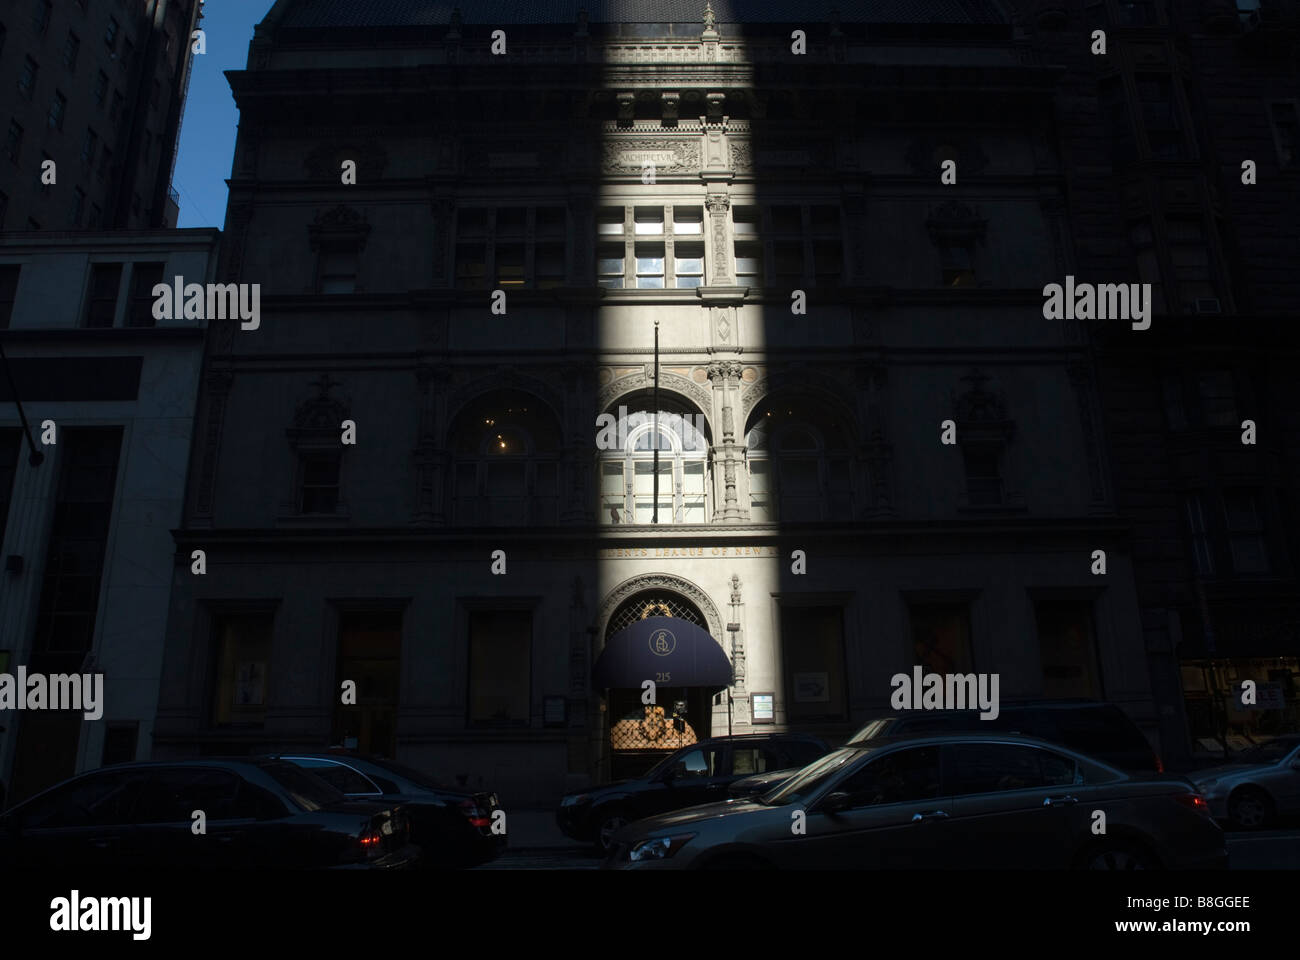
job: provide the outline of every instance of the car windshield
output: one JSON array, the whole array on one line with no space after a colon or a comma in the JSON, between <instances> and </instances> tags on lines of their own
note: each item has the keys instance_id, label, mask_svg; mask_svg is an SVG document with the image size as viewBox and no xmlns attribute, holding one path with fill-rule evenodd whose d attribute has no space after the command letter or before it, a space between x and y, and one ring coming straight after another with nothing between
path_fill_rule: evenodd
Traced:
<instances>
[{"instance_id":1,"label":"car windshield","mask_svg":"<svg viewBox=\"0 0 1300 960\"><path fill-rule=\"evenodd\" d=\"M674 751L663 758L638 779L645 780L652 780L660 774L666 771L669 767L680 755L682 751Z\"/></svg>"},{"instance_id":2,"label":"car windshield","mask_svg":"<svg viewBox=\"0 0 1300 960\"><path fill-rule=\"evenodd\" d=\"M320 809L346 800L345 795L323 780L288 762L274 762L263 765L261 769L271 777L282 787L297 806L309 813Z\"/></svg>"},{"instance_id":3,"label":"car windshield","mask_svg":"<svg viewBox=\"0 0 1300 960\"><path fill-rule=\"evenodd\" d=\"M804 768L791 779L758 799L765 805L778 806L785 805L809 797L819 789L847 763L863 753L860 749L851 749L846 747L826 755Z\"/></svg>"},{"instance_id":4,"label":"car windshield","mask_svg":"<svg viewBox=\"0 0 1300 960\"><path fill-rule=\"evenodd\" d=\"M1267 764L1279 762L1287 756L1300 742L1300 738L1278 738L1242 752L1232 759L1238 762L1256 764Z\"/></svg>"},{"instance_id":5,"label":"car windshield","mask_svg":"<svg viewBox=\"0 0 1300 960\"><path fill-rule=\"evenodd\" d=\"M848 745L856 744L873 738L879 736L891 721L888 717L871 721L860 730L848 741Z\"/></svg>"}]
</instances>

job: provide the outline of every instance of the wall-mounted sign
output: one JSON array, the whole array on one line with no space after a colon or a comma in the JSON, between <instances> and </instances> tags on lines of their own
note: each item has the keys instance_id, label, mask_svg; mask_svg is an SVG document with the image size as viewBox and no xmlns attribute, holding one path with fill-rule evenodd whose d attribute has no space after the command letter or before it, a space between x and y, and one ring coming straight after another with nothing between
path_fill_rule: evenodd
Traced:
<instances>
[{"instance_id":1,"label":"wall-mounted sign","mask_svg":"<svg viewBox=\"0 0 1300 960\"><path fill-rule=\"evenodd\" d=\"M824 672L809 672L793 674L794 690L794 701L800 703L830 703L828 674Z\"/></svg>"},{"instance_id":2,"label":"wall-mounted sign","mask_svg":"<svg viewBox=\"0 0 1300 960\"><path fill-rule=\"evenodd\" d=\"M774 693L754 693L751 698L752 723L767 723L774 722Z\"/></svg>"},{"instance_id":3,"label":"wall-mounted sign","mask_svg":"<svg viewBox=\"0 0 1300 960\"><path fill-rule=\"evenodd\" d=\"M561 696L546 696L544 700L544 712L543 717L544 725L550 727L561 727L565 725L567 717L567 700Z\"/></svg>"}]
</instances>

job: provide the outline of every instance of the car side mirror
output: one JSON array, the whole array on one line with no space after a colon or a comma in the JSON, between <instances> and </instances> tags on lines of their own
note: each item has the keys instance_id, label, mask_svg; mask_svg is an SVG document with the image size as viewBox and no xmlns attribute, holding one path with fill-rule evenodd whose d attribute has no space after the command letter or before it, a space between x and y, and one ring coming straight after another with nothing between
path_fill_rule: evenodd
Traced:
<instances>
[{"instance_id":1,"label":"car side mirror","mask_svg":"<svg viewBox=\"0 0 1300 960\"><path fill-rule=\"evenodd\" d=\"M833 814L847 809L851 806L852 798L850 794L842 791L836 791L829 794L822 802L819 806L819 811Z\"/></svg>"}]
</instances>

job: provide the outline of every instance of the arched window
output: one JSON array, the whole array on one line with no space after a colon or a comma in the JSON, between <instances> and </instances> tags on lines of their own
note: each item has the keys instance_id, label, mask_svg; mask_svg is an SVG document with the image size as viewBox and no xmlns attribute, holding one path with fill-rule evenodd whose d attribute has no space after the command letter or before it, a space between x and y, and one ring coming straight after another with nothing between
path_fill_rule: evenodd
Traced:
<instances>
[{"instance_id":1,"label":"arched window","mask_svg":"<svg viewBox=\"0 0 1300 960\"><path fill-rule=\"evenodd\" d=\"M555 524L558 520L557 480L560 442L559 428L549 410L535 397L516 391L503 391L478 398L458 414L451 430L451 444L454 460L451 490L453 522L458 525L480 525L503 526L533 524Z\"/></svg>"},{"instance_id":2,"label":"arched window","mask_svg":"<svg viewBox=\"0 0 1300 960\"><path fill-rule=\"evenodd\" d=\"M851 434L841 422L812 400L768 404L754 417L746 437L749 477L751 518L757 521L825 521L851 519L853 515L851 448Z\"/></svg>"},{"instance_id":3,"label":"arched window","mask_svg":"<svg viewBox=\"0 0 1300 960\"><path fill-rule=\"evenodd\" d=\"M707 478L708 445L702 416L666 408L659 411L657 435L653 413L647 409L640 409L617 418L611 413L605 423L612 419L614 424L598 433L601 523L653 523L655 512L654 457L657 437L659 460L658 523L706 523L710 517Z\"/></svg>"}]
</instances>

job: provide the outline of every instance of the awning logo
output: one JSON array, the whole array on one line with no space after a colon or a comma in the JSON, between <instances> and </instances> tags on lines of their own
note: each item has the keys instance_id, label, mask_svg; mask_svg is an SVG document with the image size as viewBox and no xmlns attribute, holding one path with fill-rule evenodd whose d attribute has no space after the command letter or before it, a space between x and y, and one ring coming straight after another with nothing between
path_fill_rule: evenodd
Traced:
<instances>
[{"instance_id":1,"label":"awning logo","mask_svg":"<svg viewBox=\"0 0 1300 960\"><path fill-rule=\"evenodd\" d=\"M657 656L668 656L674 651L676 643L675 636L670 630L660 628L651 635L649 642L651 651Z\"/></svg>"}]
</instances>

